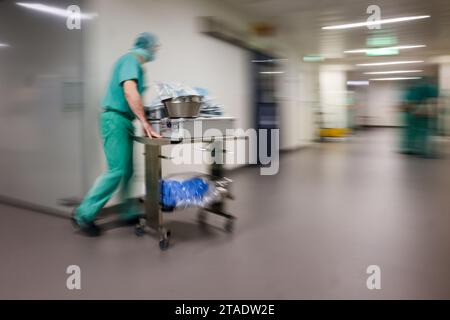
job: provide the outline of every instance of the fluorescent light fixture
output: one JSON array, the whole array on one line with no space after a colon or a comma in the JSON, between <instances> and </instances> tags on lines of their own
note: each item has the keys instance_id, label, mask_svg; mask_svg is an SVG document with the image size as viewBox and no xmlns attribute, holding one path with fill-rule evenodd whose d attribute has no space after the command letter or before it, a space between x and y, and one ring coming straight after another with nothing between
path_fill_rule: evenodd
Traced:
<instances>
[{"instance_id":1,"label":"fluorescent light fixture","mask_svg":"<svg viewBox=\"0 0 450 320\"><path fill-rule=\"evenodd\" d=\"M344 51L344 53L366 53L375 50L400 50L409 49L426 47L426 45L405 45L403 46L398 46L379 48L373 48L357 49Z\"/></svg>"},{"instance_id":2,"label":"fluorescent light fixture","mask_svg":"<svg viewBox=\"0 0 450 320\"><path fill-rule=\"evenodd\" d=\"M393 74L410 73L416 73L423 72L423 70L397 70L393 71L389 71L371 72L365 72L364 74L374 75L379 74Z\"/></svg>"},{"instance_id":3,"label":"fluorescent light fixture","mask_svg":"<svg viewBox=\"0 0 450 320\"><path fill-rule=\"evenodd\" d=\"M369 81L347 81L347 85L350 86L367 86L369 85Z\"/></svg>"},{"instance_id":4,"label":"fluorescent light fixture","mask_svg":"<svg viewBox=\"0 0 450 320\"><path fill-rule=\"evenodd\" d=\"M11 46L5 43L0 43L0 48L3 47L8 47Z\"/></svg>"},{"instance_id":5,"label":"fluorescent light fixture","mask_svg":"<svg viewBox=\"0 0 450 320\"><path fill-rule=\"evenodd\" d=\"M68 17L72 14L65 9L46 5L38 3L31 3L17 2L16 4L23 7L30 9L47 13L55 15L64 17ZM91 19L97 16L97 14L85 14L81 13L80 16L81 19Z\"/></svg>"},{"instance_id":6,"label":"fluorescent light fixture","mask_svg":"<svg viewBox=\"0 0 450 320\"><path fill-rule=\"evenodd\" d=\"M378 78L370 79L370 81L390 81L407 80L411 80L420 79L423 77L394 77L392 78Z\"/></svg>"},{"instance_id":7,"label":"fluorescent light fixture","mask_svg":"<svg viewBox=\"0 0 450 320\"><path fill-rule=\"evenodd\" d=\"M430 18L430 15L422 15L420 16L411 16L395 18L387 19L382 19L375 21L367 21L355 23L331 26L322 27L322 29L327 30L334 30L345 29L361 27L368 26L386 24L401 22L416 20Z\"/></svg>"},{"instance_id":8,"label":"fluorescent light fixture","mask_svg":"<svg viewBox=\"0 0 450 320\"><path fill-rule=\"evenodd\" d=\"M422 63L425 61L421 60L417 60L415 61L394 61L388 62L372 63L356 64L356 66L379 66L392 65L405 64L409 64Z\"/></svg>"},{"instance_id":9,"label":"fluorescent light fixture","mask_svg":"<svg viewBox=\"0 0 450 320\"><path fill-rule=\"evenodd\" d=\"M260 74L284 74L284 72L282 71L262 71L264 72L260 72Z\"/></svg>"}]
</instances>

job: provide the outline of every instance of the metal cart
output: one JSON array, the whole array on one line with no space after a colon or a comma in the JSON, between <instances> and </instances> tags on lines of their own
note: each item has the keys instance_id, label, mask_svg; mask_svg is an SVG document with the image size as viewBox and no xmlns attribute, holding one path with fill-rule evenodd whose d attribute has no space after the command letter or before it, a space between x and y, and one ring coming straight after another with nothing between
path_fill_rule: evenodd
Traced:
<instances>
[{"instance_id":1,"label":"metal cart","mask_svg":"<svg viewBox=\"0 0 450 320\"><path fill-rule=\"evenodd\" d=\"M226 140L231 140L246 139L246 137L230 136L216 136L204 138L181 138L176 140L168 138L151 139L147 137L135 137L134 140L145 145L145 183L146 193L144 198L145 216L135 228L135 234L142 237L148 229L158 232L159 238L159 245L161 250L167 250L169 246L171 231L164 226L164 214L161 207L160 182L162 177L161 168L161 161L169 158L161 154L161 148L165 145L197 143L207 143L214 146L210 149L212 158L218 157L222 157L222 163L225 163L226 145ZM204 225L207 211L226 218L225 229L228 232L233 232L235 217L225 212L225 204L223 200L204 208L200 208L198 215L198 222ZM210 166L210 173L211 177L222 178L224 175L223 164L214 162Z\"/></svg>"}]
</instances>

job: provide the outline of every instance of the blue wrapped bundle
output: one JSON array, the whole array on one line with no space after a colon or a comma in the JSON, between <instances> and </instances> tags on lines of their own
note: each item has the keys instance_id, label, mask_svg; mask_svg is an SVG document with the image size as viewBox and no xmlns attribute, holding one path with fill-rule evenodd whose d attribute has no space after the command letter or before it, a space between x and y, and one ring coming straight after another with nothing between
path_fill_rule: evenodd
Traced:
<instances>
[{"instance_id":1,"label":"blue wrapped bundle","mask_svg":"<svg viewBox=\"0 0 450 320\"><path fill-rule=\"evenodd\" d=\"M207 182L200 178L194 178L187 180L183 181L171 180L161 180L161 204L165 207L186 207L190 206L201 205L203 201L203 198L207 191L209 186Z\"/></svg>"}]
</instances>

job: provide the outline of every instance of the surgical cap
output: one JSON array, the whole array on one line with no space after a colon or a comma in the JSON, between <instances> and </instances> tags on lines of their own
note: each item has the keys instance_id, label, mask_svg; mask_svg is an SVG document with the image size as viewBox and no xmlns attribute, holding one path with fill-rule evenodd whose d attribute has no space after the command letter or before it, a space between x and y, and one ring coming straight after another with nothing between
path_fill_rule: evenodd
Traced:
<instances>
[{"instance_id":1,"label":"surgical cap","mask_svg":"<svg viewBox=\"0 0 450 320\"><path fill-rule=\"evenodd\" d=\"M138 35L134 42L134 48L137 49L144 49L148 50L150 49L157 44L157 37L154 35L148 32L143 32Z\"/></svg>"}]
</instances>

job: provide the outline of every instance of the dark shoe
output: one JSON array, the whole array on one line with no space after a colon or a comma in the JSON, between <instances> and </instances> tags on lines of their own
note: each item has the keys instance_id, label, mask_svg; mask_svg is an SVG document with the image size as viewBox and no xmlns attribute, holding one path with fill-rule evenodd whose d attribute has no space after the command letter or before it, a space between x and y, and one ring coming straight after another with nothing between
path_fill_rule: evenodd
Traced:
<instances>
[{"instance_id":1,"label":"dark shoe","mask_svg":"<svg viewBox=\"0 0 450 320\"><path fill-rule=\"evenodd\" d=\"M80 230L85 234L90 237L97 237L101 235L101 229L93 222L87 222L80 225Z\"/></svg>"},{"instance_id":2,"label":"dark shoe","mask_svg":"<svg viewBox=\"0 0 450 320\"><path fill-rule=\"evenodd\" d=\"M82 222L80 222L75 218L75 214L73 212L71 218L72 223L74 226L76 228L82 232L86 235L90 237L97 237L101 235L101 229L92 221L87 221L82 219Z\"/></svg>"}]
</instances>

